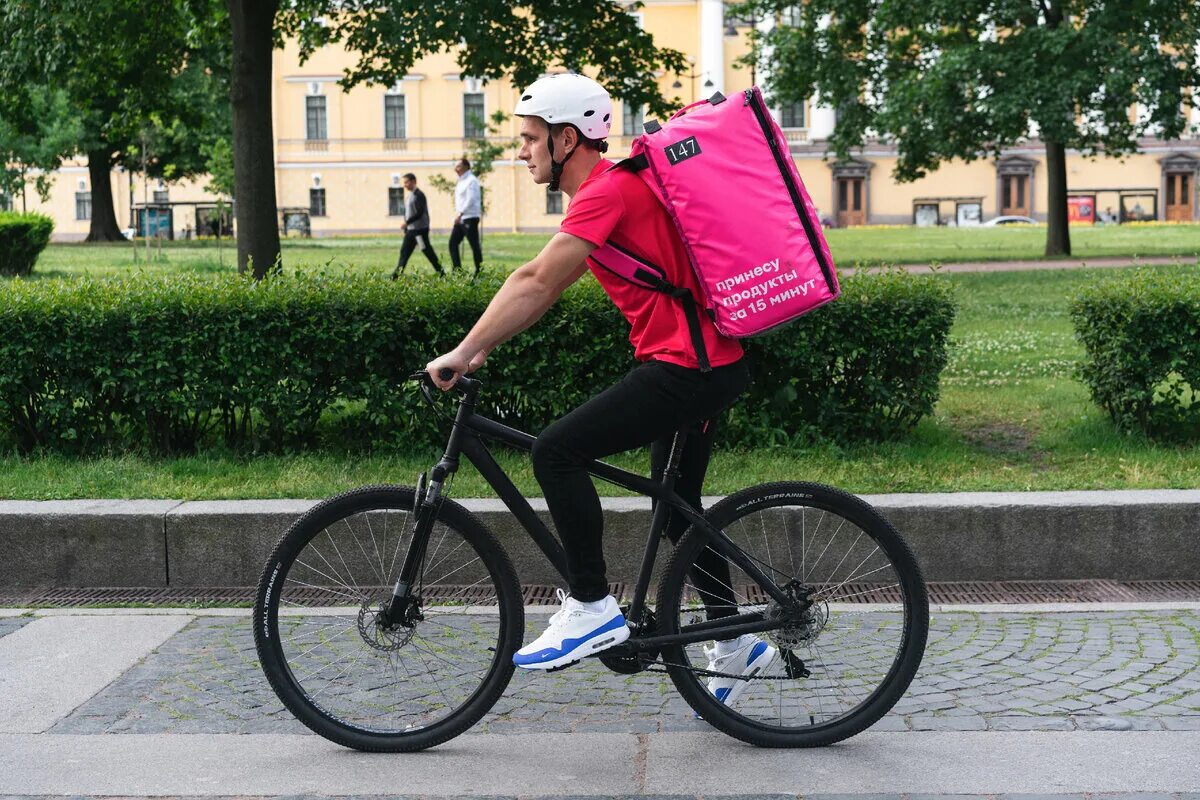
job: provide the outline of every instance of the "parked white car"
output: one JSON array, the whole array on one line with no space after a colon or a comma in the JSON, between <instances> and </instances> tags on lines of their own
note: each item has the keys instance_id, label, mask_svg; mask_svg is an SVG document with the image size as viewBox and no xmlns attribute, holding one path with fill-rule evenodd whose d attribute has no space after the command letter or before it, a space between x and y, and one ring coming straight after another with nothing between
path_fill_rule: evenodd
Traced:
<instances>
[{"instance_id":1,"label":"parked white car","mask_svg":"<svg viewBox=\"0 0 1200 800\"><path fill-rule=\"evenodd\" d=\"M983 227L990 227L1020 224L1039 224L1037 220L1026 216L1010 215L1005 216L998 216L983 223Z\"/></svg>"}]
</instances>

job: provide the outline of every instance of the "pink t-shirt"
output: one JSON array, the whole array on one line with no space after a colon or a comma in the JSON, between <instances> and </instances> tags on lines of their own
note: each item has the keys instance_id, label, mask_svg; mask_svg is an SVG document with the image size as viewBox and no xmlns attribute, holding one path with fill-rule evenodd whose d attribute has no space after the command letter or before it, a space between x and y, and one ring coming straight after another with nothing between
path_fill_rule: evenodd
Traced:
<instances>
[{"instance_id":1,"label":"pink t-shirt","mask_svg":"<svg viewBox=\"0 0 1200 800\"><path fill-rule=\"evenodd\" d=\"M610 170L613 162L601 159L571 200L560 230L601 247L608 240L664 270L668 281L676 286L688 288L697 300L702 336L711 366L716 367L734 363L743 356L742 346L735 340L720 335L703 309L699 286L674 223L659 201L637 175L625 170ZM699 368L682 303L675 298L633 284L601 268L590 258L586 261L591 271L631 326L629 338L638 361L659 360L691 368Z\"/></svg>"}]
</instances>

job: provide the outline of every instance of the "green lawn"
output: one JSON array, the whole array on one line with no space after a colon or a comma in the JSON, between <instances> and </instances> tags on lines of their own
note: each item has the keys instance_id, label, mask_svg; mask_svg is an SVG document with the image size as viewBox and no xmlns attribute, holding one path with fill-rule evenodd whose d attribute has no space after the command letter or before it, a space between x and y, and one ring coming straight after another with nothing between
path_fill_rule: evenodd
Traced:
<instances>
[{"instance_id":1,"label":"green lawn","mask_svg":"<svg viewBox=\"0 0 1200 800\"><path fill-rule=\"evenodd\" d=\"M951 360L943 375L941 399L934 412L903 442L851 448L822 447L717 453L705 490L724 494L760 480L801 479L829 482L857 492L1159 488L1200 488L1200 446L1159 446L1135 436L1118 434L1072 375L1081 353L1066 313L1070 296L1095 280L1115 274L1113 269L1061 269L1029 272L941 274L933 278L953 283L961 309L952 332ZM0 459L0 496L14 498L131 497L197 499L257 497L321 497L367 482L409 482L438 458L433 450L404 456L316 454L291 457L218 457L155 461L129 456L80 462L63 458ZM343 257L350 247L362 257L356 268L391 269L386 241L342 241L288 245L289 258L319 265ZM513 264L537 249L541 237L488 236L492 264L507 258ZM111 248L52 247L60 270L69 271ZM521 455L501 454L501 460L523 492L539 493L531 473ZM490 493L478 475L466 466L452 491L459 496L481 496ZM645 470L644 454L611 458L617 465ZM1186 265L1157 268L1185 272L1200 280L1200 265L1193 259ZM188 250L171 248L171 266L178 266ZM1130 229L1165 235L1175 228ZM613 487L600 483L601 492L618 493Z\"/></svg>"},{"instance_id":2,"label":"green lawn","mask_svg":"<svg viewBox=\"0 0 1200 800\"><path fill-rule=\"evenodd\" d=\"M842 266L857 264L985 261L1042 258L1046 230L1044 226L1015 226L1000 228L959 229L953 228L853 228L827 231L835 261ZM149 263L142 244L135 266L133 244L52 244L39 260L34 277L66 277L82 274L118 274L133 269L211 272L234 271L235 256L229 242L224 243L223 259L215 242L167 242L161 249L162 259L153 247ZM1071 232L1074 257L1082 259L1113 256L1177 256L1193 262L1200 254L1200 225L1074 227ZM400 237L388 237L284 240L285 270L342 269L391 272L397 261ZM533 258L549 235L488 233L484 238L485 263L494 268L511 269ZM449 264L446 236L433 236L433 243L445 265ZM430 269L421 254L415 254L408 269ZM471 262L464 245L464 257Z\"/></svg>"}]
</instances>

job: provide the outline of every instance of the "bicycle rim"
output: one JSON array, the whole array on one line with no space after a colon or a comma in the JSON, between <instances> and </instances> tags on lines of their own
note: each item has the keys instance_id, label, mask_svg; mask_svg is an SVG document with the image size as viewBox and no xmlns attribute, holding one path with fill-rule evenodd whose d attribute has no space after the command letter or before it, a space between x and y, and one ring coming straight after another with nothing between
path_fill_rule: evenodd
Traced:
<instances>
[{"instance_id":1,"label":"bicycle rim","mask_svg":"<svg viewBox=\"0 0 1200 800\"><path fill-rule=\"evenodd\" d=\"M867 503L837 490L812 484L788 483L751 488L725 499L706 515L758 567L789 594L808 597L813 603L803 615L788 617L779 628L757 635L778 654L747 682L704 675L710 664L710 642L673 648L667 659L675 664L670 672L682 694L710 723L746 741L769 746L803 746L825 744L851 736L877 721L902 696L919 664L927 632L928 608L925 590L915 559L897 532ZM725 557L705 548L703 533L694 530L680 545L663 584L658 605L670 631L723 614L760 611L774 617L785 614L759 583ZM717 672L741 675L747 658L717 664ZM735 700L731 707L717 698L718 688Z\"/></svg>"},{"instance_id":2,"label":"bicycle rim","mask_svg":"<svg viewBox=\"0 0 1200 800\"><path fill-rule=\"evenodd\" d=\"M512 673L511 654L520 634L520 596L511 565L486 530L469 514L453 504L444 505L434 521L414 594L420 599L421 621L389 629L379 624L378 613L391 596L413 533L412 489L371 489L348 493L308 512L284 537L264 572L255 622L261 660L280 698L299 719L324 736L360 749L414 749L451 737L475 722L499 696Z\"/></svg>"}]
</instances>

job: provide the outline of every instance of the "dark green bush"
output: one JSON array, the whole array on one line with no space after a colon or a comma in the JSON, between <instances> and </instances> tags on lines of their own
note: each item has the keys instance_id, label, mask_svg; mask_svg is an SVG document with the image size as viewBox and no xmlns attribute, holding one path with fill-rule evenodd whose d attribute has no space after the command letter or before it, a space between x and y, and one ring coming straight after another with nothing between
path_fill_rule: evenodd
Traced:
<instances>
[{"instance_id":1,"label":"dark green bush","mask_svg":"<svg viewBox=\"0 0 1200 800\"><path fill-rule=\"evenodd\" d=\"M32 213L0 212L0 274L9 275L26 275L30 274L38 257L48 243L54 226L53 220L48 216Z\"/></svg>"},{"instance_id":2,"label":"dark green bush","mask_svg":"<svg viewBox=\"0 0 1200 800\"><path fill-rule=\"evenodd\" d=\"M1071 313L1076 335L1086 350L1086 360L1079 365L1079 374L1095 402L1109 414L1119 429L1140 431L1151 437L1168 440L1194 440L1200 437L1200 265L1183 269L1160 270L1140 269L1102 282L1080 293L1072 302Z\"/></svg>"},{"instance_id":3,"label":"dark green bush","mask_svg":"<svg viewBox=\"0 0 1200 800\"><path fill-rule=\"evenodd\" d=\"M948 282L931 277L916 277L899 270L856 274L842 280L843 296L775 333L744 342L754 380L749 400L730 413L730 431L736 439L755 444L825 440L845 442L897 439L933 409L938 398L939 377L947 362L947 342L955 311Z\"/></svg>"},{"instance_id":4,"label":"dark green bush","mask_svg":"<svg viewBox=\"0 0 1200 800\"><path fill-rule=\"evenodd\" d=\"M399 449L443 443L445 434L402 379L457 343L494 295L499 279L473 284L424 279L396 282L361 276L288 276L257 283L242 278L134 277L118 280L15 282L0 304L0 423L17 449L80 452L131 448L163 453L189 452L215 445L244 450L273 451L316 446ZM841 441L898 437L930 410L935 402L953 311L945 282L896 273L849 278L843 299L774 334L745 342L756 381L723 430L724 443L750 446L828 438ZM627 324L590 277L570 289L539 323L494 352L479 375L486 383L482 412L534 434L633 367Z\"/></svg>"}]
</instances>

